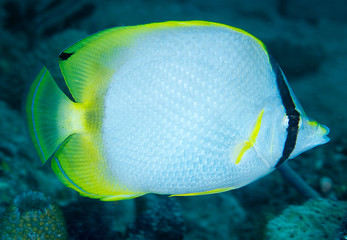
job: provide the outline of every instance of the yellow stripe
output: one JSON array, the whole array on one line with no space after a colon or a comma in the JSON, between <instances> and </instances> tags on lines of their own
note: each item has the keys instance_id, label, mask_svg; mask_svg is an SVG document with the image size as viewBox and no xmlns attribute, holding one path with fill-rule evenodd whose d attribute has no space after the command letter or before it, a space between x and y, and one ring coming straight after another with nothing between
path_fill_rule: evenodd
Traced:
<instances>
[{"instance_id":1,"label":"yellow stripe","mask_svg":"<svg viewBox=\"0 0 347 240\"><path fill-rule=\"evenodd\" d=\"M178 194L169 195L171 196L169 197L178 196L194 196L205 195L218 193L225 192L236 188L232 187L229 187L227 188L215 189L213 190L201 192L195 193Z\"/></svg>"},{"instance_id":2,"label":"yellow stripe","mask_svg":"<svg viewBox=\"0 0 347 240\"><path fill-rule=\"evenodd\" d=\"M245 152L251 148L254 144L258 135L260 129L262 117L264 112L264 109L263 109L258 116L256 123L250 136L248 140L241 143L241 145L240 145L236 148L241 150L240 151L236 159L236 162L234 163L238 164L241 160L241 159Z\"/></svg>"}]
</instances>

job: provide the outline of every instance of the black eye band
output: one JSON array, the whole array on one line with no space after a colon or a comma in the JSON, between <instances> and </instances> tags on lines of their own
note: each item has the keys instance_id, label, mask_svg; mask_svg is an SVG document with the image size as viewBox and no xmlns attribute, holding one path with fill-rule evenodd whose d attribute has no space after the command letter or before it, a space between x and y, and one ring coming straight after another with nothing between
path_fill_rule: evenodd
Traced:
<instances>
[{"instance_id":1,"label":"black eye band","mask_svg":"<svg viewBox=\"0 0 347 240\"><path fill-rule=\"evenodd\" d=\"M296 110L294 102L290 94L290 92L286 82L284 79L283 73L278 64L270 54L269 56L269 60L276 77L277 88L278 88L281 98L284 107L289 120L287 129L287 135L281 157L278 161L275 167L277 168L279 166L288 159L295 147L298 133L300 118L300 113Z\"/></svg>"}]
</instances>

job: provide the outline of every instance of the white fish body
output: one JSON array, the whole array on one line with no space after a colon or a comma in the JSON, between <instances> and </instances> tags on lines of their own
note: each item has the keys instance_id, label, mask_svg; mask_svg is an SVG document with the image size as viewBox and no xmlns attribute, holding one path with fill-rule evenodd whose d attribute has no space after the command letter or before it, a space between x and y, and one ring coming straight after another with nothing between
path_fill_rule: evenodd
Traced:
<instances>
[{"instance_id":1,"label":"white fish body","mask_svg":"<svg viewBox=\"0 0 347 240\"><path fill-rule=\"evenodd\" d=\"M179 195L194 195L220 192L244 186L269 173L286 160L294 157L306 150L327 142L328 128L308 119L289 86L281 69L260 41L244 31L221 24L195 21L191 22L168 22L105 30L77 43L64 51L60 56L60 65L68 87L77 103L73 103L62 94L47 71L42 69L29 94L27 108L29 127L36 148L44 163L51 155L54 170L63 183L87 196L104 200L116 200L136 197L148 193ZM41 89L55 92L58 100L49 101L55 105L54 122L58 133L46 133L56 136L55 141L41 135L40 122L51 122L43 119L39 97Z\"/></svg>"}]
</instances>

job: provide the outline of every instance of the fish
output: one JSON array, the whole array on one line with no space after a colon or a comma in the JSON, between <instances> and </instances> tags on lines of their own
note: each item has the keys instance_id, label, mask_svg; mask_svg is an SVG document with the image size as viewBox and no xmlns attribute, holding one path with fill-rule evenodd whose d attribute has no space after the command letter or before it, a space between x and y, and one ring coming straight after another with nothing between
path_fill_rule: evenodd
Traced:
<instances>
[{"instance_id":1,"label":"fish","mask_svg":"<svg viewBox=\"0 0 347 240\"><path fill-rule=\"evenodd\" d=\"M150 193L173 196L193 196L218 193L240 188L272 172L287 160L294 158L303 152L329 141L329 128L308 117L293 92L280 66L259 39L241 29L218 23L203 21L171 21L132 26L110 28L86 37L61 52L58 59L61 72L70 93L70 98L60 89L47 68L43 67L30 88L25 106L28 128L33 144L42 163L51 162L52 169L63 184L77 191L83 196L108 201L114 201L134 198Z\"/></svg>"}]
</instances>

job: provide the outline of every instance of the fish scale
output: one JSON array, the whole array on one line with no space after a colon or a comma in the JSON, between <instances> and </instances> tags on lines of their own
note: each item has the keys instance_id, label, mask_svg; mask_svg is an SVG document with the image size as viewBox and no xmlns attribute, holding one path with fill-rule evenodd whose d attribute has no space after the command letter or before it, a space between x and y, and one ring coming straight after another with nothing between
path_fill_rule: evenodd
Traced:
<instances>
[{"instance_id":1,"label":"fish scale","mask_svg":"<svg viewBox=\"0 0 347 240\"><path fill-rule=\"evenodd\" d=\"M186 85L183 84L182 89L178 89L178 91L186 91L189 93L183 95L188 96L193 95L190 97L186 97L185 101L179 104L180 109L174 109L175 105L173 104L181 99L174 100L173 96L169 95L165 90L168 89L167 85L162 88L165 88L159 91L162 92L165 97L159 99L166 103L167 98L172 99L171 102L167 103L172 111L176 113L175 117L173 118L175 122L181 123L181 125L187 123L189 127L189 116L191 115L185 110L186 106L190 106L191 100L194 96L194 92L189 91L189 86L193 85L193 89L201 89L199 85L195 87L194 83L196 83L195 79L188 79L193 81L187 81ZM146 99L146 98L138 100L134 97L131 104L128 105L134 106L138 106L136 103L142 104L147 107L150 105L145 103L159 102L151 99ZM151 81L151 87L158 89L155 84L156 80L152 80L150 77L146 76L146 72L141 75L141 79L146 79L146 81ZM162 122L159 115L154 114L150 108L147 115L154 119L157 119L158 123ZM186 131L187 136L178 136L181 138L186 139L184 138L191 139L190 133L191 133L188 127L186 125L187 133ZM191 159L191 156L186 156L183 158L187 162L193 162L193 159ZM210 88L214 93L215 89L213 85L216 81L215 82L212 77L212 81L208 83L212 84ZM194 166L186 165L181 168L191 169L195 170ZM218 105L220 104L216 104L217 100L218 103L222 102L214 97L214 104L212 101L211 105ZM180 70L183 74L182 78L187 75L184 68ZM133 174L139 176L144 176L144 173L140 172ZM156 152L158 149L154 147L150 147L151 151ZM144 124L147 128L151 128L151 124L149 123ZM166 136L170 133L162 131L162 135ZM151 160L160 164L160 161L157 161L154 159ZM167 182L169 181L169 177L166 177L165 180ZM135 136L131 142L136 142ZM147 175L155 174L155 172L151 172ZM175 161L178 161L179 157L176 157ZM176 178L176 176L172 174L172 178ZM146 138L152 139L151 135ZM192 155L199 150L196 149ZM166 165L160 167L165 169ZM208 96L215 96L213 93ZM211 175L218 175L213 172ZM134 77L129 77L129 79L134 79ZM182 179L182 181L186 181L188 179ZM151 70L147 72L156 72ZM208 127L214 129L214 126ZM193 146L197 144L191 143ZM218 167L218 163L214 164ZM189 173L188 176L192 174L192 172ZM211 136L208 133L207 137ZM200 102L202 101L199 99L197 100ZM142 142L142 138L141 140L137 142ZM187 143L189 147L189 140ZM198 176L197 172L194 174ZM175 75L181 76L176 73ZM171 82L170 80L165 82ZM141 83L136 85L142 85ZM180 112L182 114L176 114ZM150 171L147 168L146 171ZM118 173L114 175L119 175ZM181 68L177 68L175 69L179 69ZM165 139L167 138L161 137ZM147 145L147 143L143 145ZM168 146L170 146L167 142ZM148 94L144 95L147 96ZM117 80L114 81L117 82ZM214 113L217 114L217 112ZM148 65L147 68L148 70ZM140 95L135 95L138 96ZM202 134L197 134L200 135ZM119 165L118 168L119 170Z\"/></svg>"}]
</instances>

